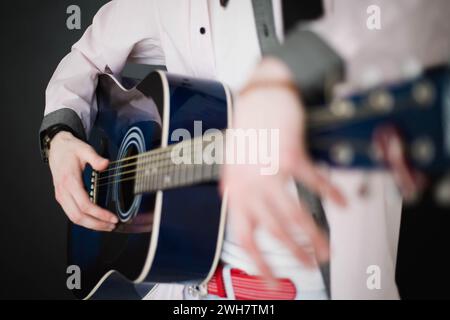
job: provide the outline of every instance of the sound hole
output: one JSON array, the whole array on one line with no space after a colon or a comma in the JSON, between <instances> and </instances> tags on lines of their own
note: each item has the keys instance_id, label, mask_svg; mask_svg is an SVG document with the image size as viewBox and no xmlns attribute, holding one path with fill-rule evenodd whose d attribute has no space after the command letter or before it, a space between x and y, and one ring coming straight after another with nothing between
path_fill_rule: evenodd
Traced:
<instances>
[{"instance_id":1,"label":"sound hole","mask_svg":"<svg viewBox=\"0 0 450 320\"><path fill-rule=\"evenodd\" d=\"M128 159L121 162L121 167L119 177L118 198L119 206L122 212L128 212L131 208L135 197L134 192L134 186L136 171L136 164L137 160L134 156L138 155L138 150L134 144L131 144L127 149L124 155L123 159Z\"/></svg>"}]
</instances>

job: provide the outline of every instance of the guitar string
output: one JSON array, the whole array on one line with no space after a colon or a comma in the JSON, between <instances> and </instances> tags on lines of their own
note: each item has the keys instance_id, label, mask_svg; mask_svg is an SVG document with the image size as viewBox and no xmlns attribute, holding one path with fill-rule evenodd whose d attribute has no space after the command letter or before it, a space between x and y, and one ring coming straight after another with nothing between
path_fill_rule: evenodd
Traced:
<instances>
[{"instance_id":1,"label":"guitar string","mask_svg":"<svg viewBox=\"0 0 450 320\"><path fill-rule=\"evenodd\" d=\"M202 139L195 138L188 141L184 141L162 148L145 152L140 154L128 157L118 160L110 162L106 170L100 171L102 173L114 170L123 167L120 165L112 166L130 160L137 159L135 163L141 158L150 157L156 157L170 153L175 147L179 146L183 147L183 145L191 146L195 146L199 144L203 144L205 141Z\"/></svg>"},{"instance_id":2,"label":"guitar string","mask_svg":"<svg viewBox=\"0 0 450 320\"><path fill-rule=\"evenodd\" d=\"M99 172L98 173L99 180L101 179L105 179L116 176L121 174L114 173L110 175L103 175L107 172L113 170L117 170L133 166L143 165L147 165L152 163L156 163L153 167L159 168L157 164L164 162L165 163L171 159L171 157L167 157L174 150L169 151L155 155L147 155L143 161L139 162L139 160L121 166L117 166L113 168ZM203 142L199 143L195 143L189 144L189 151L183 154L182 157L189 157L193 155L199 155L196 153L195 147L201 145L202 147ZM194 153L191 152L192 147L194 150ZM145 168L140 170L146 170ZM176 145L179 146L179 144Z\"/></svg>"},{"instance_id":3,"label":"guitar string","mask_svg":"<svg viewBox=\"0 0 450 320\"><path fill-rule=\"evenodd\" d=\"M101 187L107 186L113 184L127 181L136 180L136 175L132 176L121 179L115 180L100 184L95 186L97 189ZM203 180L206 178L211 178L215 176L203 176L199 178L201 179L195 179L195 172L193 172L192 175L193 176L192 180ZM146 179L148 179L156 177L162 177L161 173L157 174L152 174L146 177ZM174 173L174 171L181 171L181 170L180 166L176 167L174 167L175 169L174 170L170 172L164 172L164 174L173 173ZM211 169L211 173L214 173L214 169ZM209 165L213 168L214 168L214 165ZM187 184L190 181L186 181ZM187 173L184 174L187 175Z\"/></svg>"},{"instance_id":4,"label":"guitar string","mask_svg":"<svg viewBox=\"0 0 450 320\"><path fill-rule=\"evenodd\" d=\"M153 162L156 164L152 166L152 169L157 169L157 173L153 173L149 176L155 176L169 173L171 173L160 169L173 169L172 172L188 168L194 168L200 166L205 166L204 163L184 164L179 164L179 165L168 162L169 158L164 159L158 159L157 161L153 161L156 159L148 159L142 163L138 163L138 165L145 165ZM120 172L112 175L105 176L101 176L97 178L96 182L118 176L122 176L127 174L138 173L144 172L150 170L147 168L135 168L137 169L129 170L124 172ZM196 154L191 152L191 149L189 149L189 152L184 155L190 157ZM123 181L120 179L115 181L111 183ZM213 166L216 164L206 164L208 166ZM104 184L100 184L103 186Z\"/></svg>"},{"instance_id":5,"label":"guitar string","mask_svg":"<svg viewBox=\"0 0 450 320\"><path fill-rule=\"evenodd\" d=\"M159 171L156 173L152 173L144 177L144 179L149 179L153 177L161 177L165 175L170 174L178 173L177 171L185 172L185 175L187 175L188 169L192 171L192 175L195 175L195 171L202 167L202 171L207 167L214 168L218 164L205 165L197 164L187 165L183 164L175 166L171 165L163 165L158 167ZM121 177L124 175L129 175L135 173L135 175L131 176L133 179L137 179L137 174L147 170L133 170L115 175ZM107 184L112 183L124 181L131 177L126 177L117 180L111 181L107 183L102 183L98 186ZM100 181L98 180L95 182L97 183ZM170 169L168 170L162 170L164 169Z\"/></svg>"},{"instance_id":6,"label":"guitar string","mask_svg":"<svg viewBox=\"0 0 450 320\"><path fill-rule=\"evenodd\" d=\"M164 159L160 159L155 161L155 159L149 159L148 161L135 164L132 164L137 167L143 165L147 165L152 164L150 169L157 169L173 167L175 168L179 166L187 166L210 165L208 164L202 163L198 163L184 164L186 163L177 164L170 162L170 158L166 158ZM150 170L147 168L138 168L134 169L105 176L100 176L99 174L97 181L105 180L113 177L120 176L125 174L136 173L144 172Z\"/></svg>"},{"instance_id":7,"label":"guitar string","mask_svg":"<svg viewBox=\"0 0 450 320\"><path fill-rule=\"evenodd\" d=\"M204 138L208 136L206 135L201 135L203 136L195 137L190 140L186 141L182 141L178 143L167 146L168 147L159 148L155 150L148 151L143 153L132 156L127 157L119 160L111 161L109 164L109 166L114 164L121 163L121 162L133 159L142 157L147 155L164 153L168 151L176 146L184 143L189 144L199 142L204 142Z\"/></svg>"},{"instance_id":8,"label":"guitar string","mask_svg":"<svg viewBox=\"0 0 450 320\"><path fill-rule=\"evenodd\" d=\"M178 167L185 169L191 167L195 168L195 166L205 166L205 164L203 163L186 164L184 163L178 165L173 163L169 162L170 158L154 159L145 159L142 163L137 162L137 166L146 165L153 163L152 168L157 170L169 168L175 168L176 171ZM99 176L96 181L96 182L114 177L126 175L127 174L144 172L150 170L147 168L137 168L135 169L116 173L111 175L105 176ZM188 152L182 156L190 157L197 154L192 152L191 151L191 147ZM157 174L161 174L160 170ZM194 148L195 150L195 145ZM151 174L154 175L156 174Z\"/></svg>"}]
</instances>

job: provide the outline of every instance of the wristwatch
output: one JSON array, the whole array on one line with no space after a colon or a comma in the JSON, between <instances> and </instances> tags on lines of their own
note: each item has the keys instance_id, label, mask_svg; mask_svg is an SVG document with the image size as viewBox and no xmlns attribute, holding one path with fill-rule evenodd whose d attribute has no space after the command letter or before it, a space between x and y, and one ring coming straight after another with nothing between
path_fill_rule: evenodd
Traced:
<instances>
[{"instance_id":1,"label":"wristwatch","mask_svg":"<svg viewBox=\"0 0 450 320\"><path fill-rule=\"evenodd\" d=\"M67 131L72 133L72 131L68 126L64 125L59 125L59 124L51 127L47 129L45 134L42 140L42 154L44 162L48 163L48 160L51 142L52 140L56 135L57 134L62 131Z\"/></svg>"}]
</instances>

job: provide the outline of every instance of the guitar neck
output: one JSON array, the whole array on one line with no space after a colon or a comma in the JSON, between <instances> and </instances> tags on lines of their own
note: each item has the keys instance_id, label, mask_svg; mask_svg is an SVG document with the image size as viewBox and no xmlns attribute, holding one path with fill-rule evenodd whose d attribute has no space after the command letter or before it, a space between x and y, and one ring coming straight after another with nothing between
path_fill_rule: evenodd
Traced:
<instances>
[{"instance_id":1,"label":"guitar neck","mask_svg":"<svg viewBox=\"0 0 450 320\"><path fill-rule=\"evenodd\" d=\"M377 88L342 100L338 100L326 107L307 108L307 137L309 149L315 161L323 161L333 166L352 168L378 168L383 165L372 142L375 130L381 125L392 124L400 128L404 136L407 154L412 165L425 172L439 172L447 169L450 162L450 140L447 133L450 132L450 99L444 97L450 97L450 77L447 67L430 70L422 77L388 87ZM220 168L224 158L223 148L224 138L222 144L216 145L206 135L143 154L138 159L135 180L135 193L149 192L217 180L220 174ZM214 145L214 159L205 159L211 152L204 151ZM228 136L221 131L222 138Z\"/></svg>"}]
</instances>

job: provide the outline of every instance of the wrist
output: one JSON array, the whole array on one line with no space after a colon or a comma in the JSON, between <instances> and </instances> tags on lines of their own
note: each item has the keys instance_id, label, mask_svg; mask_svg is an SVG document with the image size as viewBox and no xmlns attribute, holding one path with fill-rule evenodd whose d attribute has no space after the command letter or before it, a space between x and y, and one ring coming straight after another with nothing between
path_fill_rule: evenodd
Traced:
<instances>
[{"instance_id":1,"label":"wrist","mask_svg":"<svg viewBox=\"0 0 450 320\"><path fill-rule=\"evenodd\" d=\"M275 57L264 57L257 67L250 80L250 81L257 80L285 81L290 81L295 83L294 76L287 65L281 60Z\"/></svg>"},{"instance_id":2,"label":"wrist","mask_svg":"<svg viewBox=\"0 0 450 320\"><path fill-rule=\"evenodd\" d=\"M64 130L60 130L62 131L58 131L53 137L50 142L50 149L51 147L53 142L57 142L61 140L64 141L66 141L75 137L73 135L71 132Z\"/></svg>"},{"instance_id":3,"label":"wrist","mask_svg":"<svg viewBox=\"0 0 450 320\"><path fill-rule=\"evenodd\" d=\"M62 139L69 139L73 136L71 132L62 128L55 128L51 130L45 135L45 136L43 140L44 154L44 161L47 162L50 156L51 150L53 146L54 149L54 142L59 140Z\"/></svg>"},{"instance_id":4,"label":"wrist","mask_svg":"<svg viewBox=\"0 0 450 320\"><path fill-rule=\"evenodd\" d=\"M287 66L279 59L269 57L263 59L256 69L246 86L240 91L240 97L256 90L268 90L275 89L279 90L281 89L287 91L296 96L299 97L300 91L292 75Z\"/></svg>"}]
</instances>

